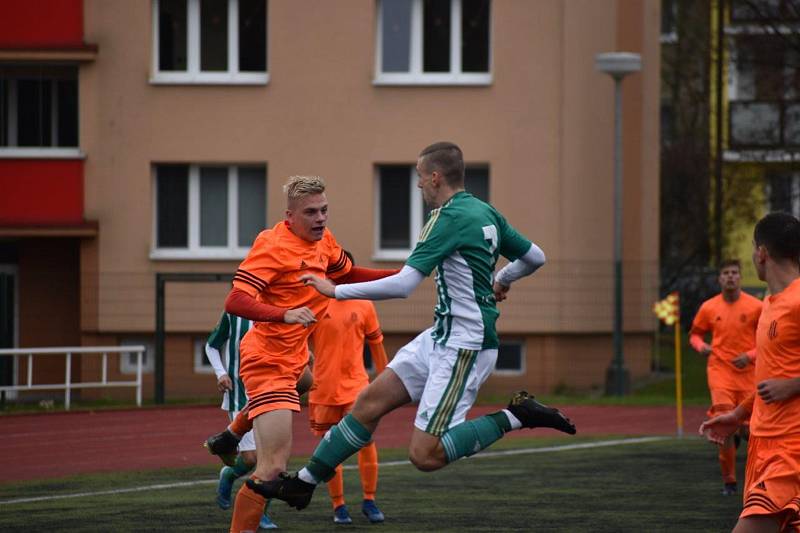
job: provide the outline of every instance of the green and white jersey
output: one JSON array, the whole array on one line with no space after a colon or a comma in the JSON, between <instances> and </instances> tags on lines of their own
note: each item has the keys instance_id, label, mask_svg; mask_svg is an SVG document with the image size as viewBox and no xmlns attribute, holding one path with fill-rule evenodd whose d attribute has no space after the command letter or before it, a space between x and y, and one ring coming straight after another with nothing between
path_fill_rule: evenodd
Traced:
<instances>
[{"instance_id":1,"label":"green and white jersey","mask_svg":"<svg viewBox=\"0 0 800 533\"><path fill-rule=\"evenodd\" d=\"M436 268L437 303L434 312L433 338L436 343L455 348L474 350L495 348L499 346L495 325L499 314L493 292L493 278L496 263L500 255L514 261L530 249L531 242L519 234L494 207L463 191L456 194L441 207L432 211L421 233L419 241L406 263L427 276Z\"/></svg>"},{"instance_id":2,"label":"green and white jersey","mask_svg":"<svg viewBox=\"0 0 800 533\"><path fill-rule=\"evenodd\" d=\"M224 312L219 322L207 339L207 344L223 353L223 347L227 345L227 373L230 377L233 385L232 390L226 392L223 399L222 408L234 413L243 409L248 401L244 385L239 375L240 357L239 348L240 342L251 326L250 320Z\"/></svg>"}]
</instances>

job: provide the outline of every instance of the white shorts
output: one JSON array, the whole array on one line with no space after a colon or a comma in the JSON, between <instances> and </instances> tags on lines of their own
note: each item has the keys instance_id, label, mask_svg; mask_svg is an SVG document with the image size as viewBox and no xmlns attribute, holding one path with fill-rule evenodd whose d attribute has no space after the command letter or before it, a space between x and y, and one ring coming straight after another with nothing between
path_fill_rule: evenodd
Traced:
<instances>
[{"instance_id":1,"label":"white shorts","mask_svg":"<svg viewBox=\"0 0 800 533\"><path fill-rule=\"evenodd\" d=\"M479 389L494 369L498 353L497 349L469 350L448 347L434 344L430 327L399 350L388 366L396 373L403 383L412 400L420 402L414 424L416 428L435 436L440 437L451 427L464 421L476 398Z\"/></svg>"},{"instance_id":2,"label":"white shorts","mask_svg":"<svg viewBox=\"0 0 800 533\"><path fill-rule=\"evenodd\" d=\"M238 449L240 452L247 451L255 451L256 449L253 430L252 429L243 436L239 442ZM229 413L229 418L231 422L237 416L238 412Z\"/></svg>"}]
</instances>

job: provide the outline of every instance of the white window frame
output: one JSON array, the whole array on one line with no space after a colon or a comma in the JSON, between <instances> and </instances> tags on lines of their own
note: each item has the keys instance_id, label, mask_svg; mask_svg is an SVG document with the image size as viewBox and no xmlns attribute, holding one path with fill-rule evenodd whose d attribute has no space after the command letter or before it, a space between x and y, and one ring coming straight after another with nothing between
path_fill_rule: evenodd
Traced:
<instances>
[{"instance_id":1,"label":"white window frame","mask_svg":"<svg viewBox=\"0 0 800 533\"><path fill-rule=\"evenodd\" d=\"M143 355L142 364L142 374L152 374L154 371L155 347L155 343L153 339L149 337L137 337L133 336L120 339L120 346L130 346L143 345L147 349ZM137 365L129 360L131 352L119 352L120 374L136 374L137 370Z\"/></svg>"},{"instance_id":2,"label":"white window frame","mask_svg":"<svg viewBox=\"0 0 800 533\"><path fill-rule=\"evenodd\" d=\"M501 340L500 345L512 345L520 347L520 369L494 369L491 375L502 376L518 376L526 374L526 343L524 339L510 339L506 340ZM499 347L498 349L498 356L499 354Z\"/></svg>"},{"instance_id":3,"label":"white window frame","mask_svg":"<svg viewBox=\"0 0 800 533\"><path fill-rule=\"evenodd\" d=\"M205 355L205 347L207 339L204 337L195 337L193 340L193 356L194 364L193 366L195 374L215 374L214 368L212 364L204 365L203 363L203 359ZM221 353L223 365L225 364L224 355L221 349ZM227 347L227 342L224 346Z\"/></svg>"},{"instance_id":4,"label":"white window frame","mask_svg":"<svg viewBox=\"0 0 800 533\"><path fill-rule=\"evenodd\" d=\"M421 192L417 185L418 178L414 164L409 166L409 185L411 193L410 198L410 218L409 237L410 247L406 249L391 249L381 248L380 228L381 167L389 165L377 164L376 168L374 205L376 206L375 212L374 235L374 252L372 259L376 261L403 261L408 258L417 243L423 224L423 201Z\"/></svg>"},{"instance_id":5,"label":"white window frame","mask_svg":"<svg viewBox=\"0 0 800 533\"><path fill-rule=\"evenodd\" d=\"M151 84L196 84L219 85L233 84L246 85L266 85L269 81L269 56L266 57L266 72L239 72L239 0L228 0L228 71L201 71L200 66L200 0L187 0L187 71L160 71L158 62L160 45L159 26L159 0L152 0L152 31L153 39ZM268 18L265 40L269 39ZM267 55L270 49L267 45Z\"/></svg>"},{"instance_id":6,"label":"white window frame","mask_svg":"<svg viewBox=\"0 0 800 533\"><path fill-rule=\"evenodd\" d=\"M452 69L447 73L427 73L423 71L423 0L413 0L411 14L409 65L409 72L383 72L382 63L382 36L383 0L378 0L376 27L376 59L374 85L428 85L432 86L451 85L461 85L484 86L491 85L493 80L492 71L492 22L490 9L488 53L488 72L484 73L461 72L461 44L462 0L451 0L450 64Z\"/></svg>"},{"instance_id":7,"label":"white window frame","mask_svg":"<svg viewBox=\"0 0 800 533\"><path fill-rule=\"evenodd\" d=\"M204 163L202 164L188 164L189 169L188 184L188 240L187 247L157 247L158 225L158 164L153 165L153 201L153 217L150 258L154 260L195 259L218 260L244 259L249 251L251 246L238 246L238 170L239 164L220 164ZM200 246L200 166L217 166L227 168L228 172L228 219L227 246ZM266 204L265 207L265 221L266 225Z\"/></svg>"}]
</instances>

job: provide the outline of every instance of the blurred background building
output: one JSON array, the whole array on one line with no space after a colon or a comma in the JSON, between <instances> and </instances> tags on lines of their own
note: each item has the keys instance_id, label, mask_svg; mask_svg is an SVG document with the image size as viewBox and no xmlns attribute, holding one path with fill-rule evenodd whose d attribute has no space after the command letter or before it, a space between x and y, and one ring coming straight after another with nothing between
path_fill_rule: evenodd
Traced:
<instances>
[{"instance_id":1,"label":"blurred background building","mask_svg":"<svg viewBox=\"0 0 800 533\"><path fill-rule=\"evenodd\" d=\"M451 139L463 148L467 162L467 190L500 208L512 224L544 248L549 263L535 275L516 284L498 322L502 344L497 369L483 390L490 395L521 387L541 392L602 387L612 351L613 82L593 68L595 53L619 50L641 53L643 69L624 83L624 190L625 356L633 379L649 374L655 321L649 307L659 296L659 120L665 113L665 99L660 97L661 4L654 0L536 0L150 0L7 0L0 5L0 281L0 346L28 346L146 344L146 398L153 395L157 273L233 273L259 230L281 221L286 204L280 188L290 174L319 174L327 179L331 229L362 266L398 267L413 247L426 214L413 172L418 151L432 142ZM229 284L170 282L165 287L164 387L167 399L213 396L213 375L201 347L218 318ZM409 300L377 303L389 354L431 323L435 295L429 279ZM0 367L5 384L23 379L26 363L5 358ZM99 362L88 358L74 361L73 375L94 380ZM739 89L736 116L760 110L743 104L762 97ZM37 379L63 375L63 360L37 368ZM134 372L133 361L125 355L108 370L119 377ZM778 104L775 113L783 121L793 111ZM116 393L84 391L85 398ZM778 141L794 135L789 125Z\"/></svg>"}]
</instances>

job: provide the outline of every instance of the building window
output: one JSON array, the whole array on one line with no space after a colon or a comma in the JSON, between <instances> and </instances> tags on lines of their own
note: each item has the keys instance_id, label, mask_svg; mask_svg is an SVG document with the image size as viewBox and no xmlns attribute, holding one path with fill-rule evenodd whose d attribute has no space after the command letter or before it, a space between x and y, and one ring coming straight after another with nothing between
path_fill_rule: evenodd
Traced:
<instances>
[{"instance_id":1,"label":"building window","mask_svg":"<svg viewBox=\"0 0 800 533\"><path fill-rule=\"evenodd\" d=\"M411 165L379 165L377 173L377 239L375 259L396 260L405 260L417 242L419 234L430 210L423 202L420 190L417 186L418 178L415 167ZM465 168L465 190L482 200L489 202L489 168L485 165L470 165Z\"/></svg>"},{"instance_id":2,"label":"building window","mask_svg":"<svg viewBox=\"0 0 800 533\"><path fill-rule=\"evenodd\" d=\"M61 153L65 149L77 153L78 142L78 95L77 68L73 66L0 66L0 152L21 153L34 150L40 153L44 149Z\"/></svg>"},{"instance_id":3,"label":"building window","mask_svg":"<svg viewBox=\"0 0 800 533\"><path fill-rule=\"evenodd\" d=\"M262 84L268 82L267 65L267 0L153 0L154 68L153 83Z\"/></svg>"},{"instance_id":4,"label":"building window","mask_svg":"<svg viewBox=\"0 0 800 533\"><path fill-rule=\"evenodd\" d=\"M155 228L154 243L151 259L236 259L245 257L257 234L264 229L266 217L266 166L228 166L172 164L157 164L155 168Z\"/></svg>"},{"instance_id":5,"label":"building window","mask_svg":"<svg viewBox=\"0 0 800 533\"><path fill-rule=\"evenodd\" d=\"M800 173L796 172L772 174L767 176L766 195L768 202L768 211L773 212L785 212L796 216L800 216Z\"/></svg>"},{"instance_id":6,"label":"building window","mask_svg":"<svg viewBox=\"0 0 800 533\"><path fill-rule=\"evenodd\" d=\"M525 373L524 342L519 339L514 341L502 341L499 347L497 360L493 374L510 375L519 375Z\"/></svg>"},{"instance_id":7,"label":"building window","mask_svg":"<svg viewBox=\"0 0 800 533\"><path fill-rule=\"evenodd\" d=\"M211 364L205 351L207 337L196 337L193 341L193 348L194 372L201 374L214 374L215 372L213 367ZM225 365L225 353L226 347L220 353L223 365Z\"/></svg>"},{"instance_id":8,"label":"building window","mask_svg":"<svg viewBox=\"0 0 800 533\"><path fill-rule=\"evenodd\" d=\"M377 28L377 67L376 84L430 84L434 85L461 84L485 85L491 83L490 24L491 0L379 0Z\"/></svg>"},{"instance_id":9,"label":"building window","mask_svg":"<svg viewBox=\"0 0 800 533\"><path fill-rule=\"evenodd\" d=\"M120 340L120 346L142 345L146 347L142 357L142 373L152 373L154 369L155 348L153 339L146 337L128 337ZM137 368L137 352L120 352L120 372L123 374L136 374Z\"/></svg>"},{"instance_id":10,"label":"building window","mask_svg":"<svg viewBox=\"0 0 800 533\"><path fill-rule=\"evenodd\" d=\"M800 58L800 54L789 46L782 37L773 35L755 35L743 34L736 37L731 52L731 65L728 83L730 132L730 143L732 148L771 148L800 146Z\"/></svg>"}]
</instances>

